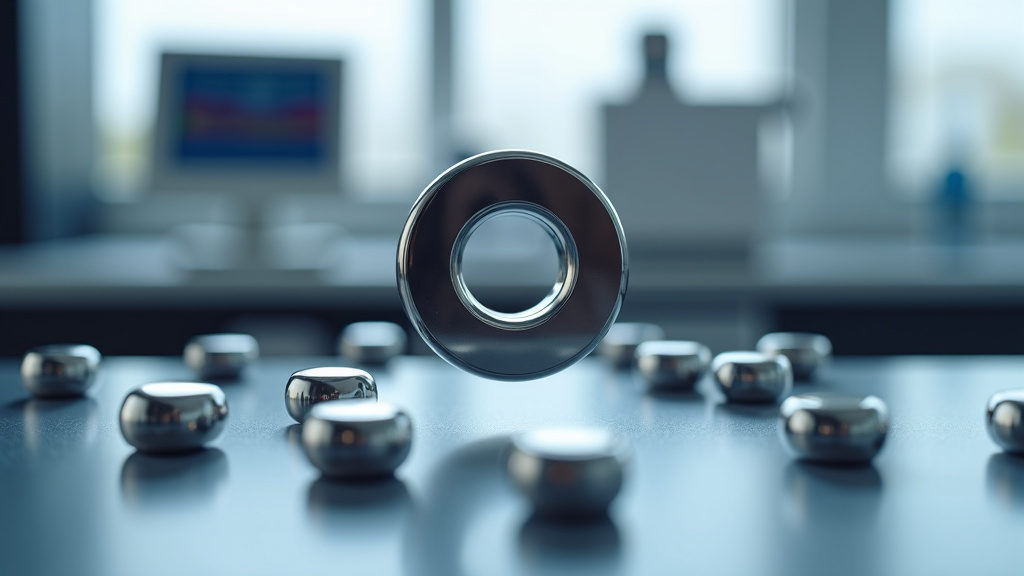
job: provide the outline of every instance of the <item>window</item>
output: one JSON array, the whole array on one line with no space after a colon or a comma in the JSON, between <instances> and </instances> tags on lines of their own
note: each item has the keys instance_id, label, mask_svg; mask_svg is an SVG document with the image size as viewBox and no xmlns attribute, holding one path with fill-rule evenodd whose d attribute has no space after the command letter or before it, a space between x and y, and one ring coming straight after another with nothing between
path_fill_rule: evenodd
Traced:
<instances>
[{"instance_id":1,"label":"window","mask_svg":"<svg viewBox=\"0 0 1024 576\"><path fill-rule=\"evenodd\" d=\"M523 148L539 150L561 158L588 174L600 175L604 167L598 166L600 109L604 103L629 101L638 86L642 75L641 38L647 32L663 32L670 36L669 74L677 93L691 101L753 102L777 97L783 88L785 10L781 0L482 0L460 2L461 18L457 21L456 132L470 149Z\"/></svg>"},{"instance_id":2,"label":"window","mask_svg":"<svg viewBox=\"0 0 1024 576\"><path fill-rule=\"evenodd\" d=\"M918 198L935 193L944 174L955 166L964 170L977 196L990 199L1024 198L1024 59L1024 4L1016 0L893 0L891 25L892 99L888 162L893 181L905 192Z\"/></svg>"},{"instance_id":3,"label":"window","mask_svg":"<svg viewBox=\"0 0 1024 576\"><path fill-rule=\"evenodd\" d=\"M454 133L459 151L474 152L498 148L531 148L560 157L587 173L600 176L598 135L601 105L629 99L640 81L640 37L648 31L667 32L671 38L670 74L679 93L692 101L756 101L775 97L783 90L784 0L455 0L455 37ZM95 110L100 143L101 188L110 198L130 198L145 188L156 101L159 54L165 51L281 56L342 57L345 61L343 131L347 187L357 198L410 198L431 179L430 94L431 49L429 0L96 0Z\"/></svg>"}]
</instances>

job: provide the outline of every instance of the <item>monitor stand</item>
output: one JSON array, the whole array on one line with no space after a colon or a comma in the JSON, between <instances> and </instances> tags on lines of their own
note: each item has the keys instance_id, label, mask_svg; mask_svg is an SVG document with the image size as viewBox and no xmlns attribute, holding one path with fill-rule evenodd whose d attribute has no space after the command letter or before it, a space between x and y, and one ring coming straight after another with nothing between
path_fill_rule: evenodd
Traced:
<instances>
[{"instance_id":1,"label":"monitor stand","mask_svg":"<svg viewBox=\"0 0 1024 576\"><path fill-rule=\"evenodd\" d=\"M317 223L273 224L266 218L270 196L248 197L238 206L245 214L240 224L202 223L180 225L172 231L177 265L188 273L192 282L218 284L254 283L259 284L290 284L298 282L315 282L330 265L329 256L331 247L345 235L343 229L336 224Z\"/></svg>"}]
</instances>

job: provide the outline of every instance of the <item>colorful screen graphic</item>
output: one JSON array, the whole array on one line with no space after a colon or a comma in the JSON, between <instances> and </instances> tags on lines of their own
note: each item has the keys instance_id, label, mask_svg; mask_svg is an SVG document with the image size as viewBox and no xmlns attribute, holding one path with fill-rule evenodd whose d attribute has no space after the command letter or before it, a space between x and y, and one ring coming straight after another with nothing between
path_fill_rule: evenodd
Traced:
<instances>
[{"instance_id":1,"label":"colorful screen graphic","mask_svg":"<svg viewBox=\"0 0 1024 576\"><path fill-rule=\"evenodd\" d=\"M180 101L182 105L177 126L176 155L179 162L187 164L221 163L225 162L280 163L302 165L322 162L325 154L327 82L319 72L298 70L280 71L250 71L209 66L190 66L182 70Z\"/></svg>"}]
</instances>

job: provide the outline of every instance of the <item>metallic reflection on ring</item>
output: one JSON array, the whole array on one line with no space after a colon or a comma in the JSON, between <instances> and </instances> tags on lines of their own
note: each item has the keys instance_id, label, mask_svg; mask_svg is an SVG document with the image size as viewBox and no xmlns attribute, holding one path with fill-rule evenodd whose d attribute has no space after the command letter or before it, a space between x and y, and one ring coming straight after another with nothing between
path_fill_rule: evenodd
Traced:
<instances>
[{"instance_id":1,"label":"metallic reflection on ring","mask_svg":"<svg viewBox=\"0 0 1024 576\"><path fill-rule=\"evenodd\" d=\"M547 155L523 151L499 151L479 155L455 165L430 184L414 203L400 240L397 256L397 277L402 304L416 331L439 356L459 368L484 377L501 380L527 380L547 376L568 367L594 349L613 323L624 298L628 276L628 254L623 230L613 207L598 187L575 169ZM548 231L560 256L559 277L548 296L534 307L517 313L500 313L481 305L462 282L461 252L474 229L489 218L508 213L524 215L540 223Z\"/></svg>"}]
</instances>

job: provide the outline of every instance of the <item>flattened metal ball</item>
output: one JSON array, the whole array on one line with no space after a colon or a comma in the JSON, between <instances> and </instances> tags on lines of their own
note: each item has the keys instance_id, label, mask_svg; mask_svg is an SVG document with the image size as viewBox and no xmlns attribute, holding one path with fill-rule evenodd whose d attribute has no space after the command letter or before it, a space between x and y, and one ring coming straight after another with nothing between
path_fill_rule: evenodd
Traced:
<instances>
[{"instance_id":1,"label":"flattened metal ball","mask_svg":"<svg viewBox=\"0 0 1024 576\"><path fill-rule=\"evenodd\" d=\"M101 353L94 347L80 344L45 345L34 348L25 354L21 367L21 375L24 386L33 395L39 397L54 397L81 396L93 385L101 359Z\"/></svg>"},{"instance_id":2,"label":"flattened metal ball","mask_svg":"<svg viewBox=\"0 0 1024 576\"><path fill-rule=\"evenodd\" d=\"M600 517L606 513L608 507L620 491L630 454L628 443L623 439L605 430L586 428L539 429L517 435L512 439L512 448L508 461L508 473L517 487L533 504L536 514L556 518Z\"/></svg>"},{"instance_id":3,"label":"flattened metal ball","mask_svg":"<svg viewBox=\"0 0 1024 576\"><path fill-rule=\"evenodd\" d=\"M707 371L712 357L708 347L698 342L687 341L654 340L641 343L636 350L636 358L637 366L651 390L691 390Z\"/></svg>"},{"instance_id":4,"label":"flattened metal ball","mask_svg":"<svg viewBox=\"0 0 1024 576\"><path fill-rule=\"evenodd\" d=\"M285 395L285 403L289 415L298 422L304 422L313 406L322 402L336 400L367 399L376 401L377 397L377 388L373 377L363 370L346 367L317 367L303 370L293 373L286 386Z\"/></svg>"},{"instance_id":5,"label":"flattened metal ball","mask_svg":"<svg viewBox=\"0 0 1024 576\"><path fill-rule=\"evenodd\" d=\"M397 324L389 322L357 322L348 325L343 329L339 342L339 352L341 356L356 363L369 365L384 364L392 358L401 354L405 351L407 339L404 329Z\"/></svg>"},{"instance_id":6,"label":"flattened metal ball","mask_svg":"<svg viewBox=\"0 0 1024 576\"><path fill-rule=\"evenodd\" d=\"M1024 454L1024 389L1014 389L996 393L988 400L986 421L988 434L997 445L1008 452Z\"/></svg>"},{"instance_id":7,"label":"flattened metal ball","mask_svg":"<svg viewBox=\"0 0 1024 576\"><path fill-rule=\"evenodd\" d=\"M757 352L724 352L716 356L712 362L711 369L717 383L729 402L742 403L772 403L789 394L793 379L791 366L788 359L782 355L768 355Z\"/></svg>"},{"instance_id":8,"label":"flattened metal ball","mask_svg":"<svg viewBox=\"0 0 1024 576\"><path fill-rule=\"evenodd\" d=\"M220 387L212 384L188 382L158 382L144 385L130 392L125 399L120 412L120 427L125 440L140 451L154 453L170 453L191 451L199 449L222 434L228 412L226 397Z\"/></svg>"},{"instance_id":9,"label":"flattened metal ball","mask_svg":"<svg viewBox=\"0 0 1024 576\"><path fill-rule=\"evenodd\" d=\"M868 463L880 450L886 438L889 427L889 413L886 405L879 397L836 394L807 394L790 396L780 405L780 428L783 441L799 458L824 463L857 464Z\"/></svg>"},{"instance_id":10,"label":"flattened metal ball","mask_svg":"<svg viewBox=\"0 0 1024 576\"><path fill-rule=\"evenodd\" d=\"M302 444L307 457L325 476L341 479L358 479L388 476L404 462L411 448L412 436L412 424L408 414L389 403L332 401L318 404L311 410L302 428Z\"/></svg>"},{"instance_id":11,"label":"flattened metal ball","mask_svg":"<svg viewBox=\"0 0 1024 576\"><path fill-rule=\"evenodd\" d=\"M217 381L234 380L240 378L245 368L259 357L259 348L257 340L249 334L224 333L196 336L187 343L183 354L185 363L191 368L198 378Z\"/></svg>"},{"instance_id":12,"label":"flattened metal ball","mask_svg":"<svg viewBox=\"0 0 1024 576\"><path fill-rule=\"evenodd\" d=\"M618 368L625 368L631 366L634 360L637 347L645 341L662 340L665 336L661 327L655 324L647 323L620 322L612 325L604 338L597 347L598 353L608 359L612 365Z\"/></svg>"},{"instance_id":13,"label":"flattened metal ball","mask_svg":"<svg viewBox=\"0 0 1024 576\"><path fill-rule=\"evenodd\" d=\"M796 332L777 332L764 335L758 342L756 347L758 351L768 354L781 354L788 358L792 366L794 378L798 380L809 380L817 370L827 363L831 357L832 351L831 341L823 335L819 334Z\"/></svg>"}]
</instances>

